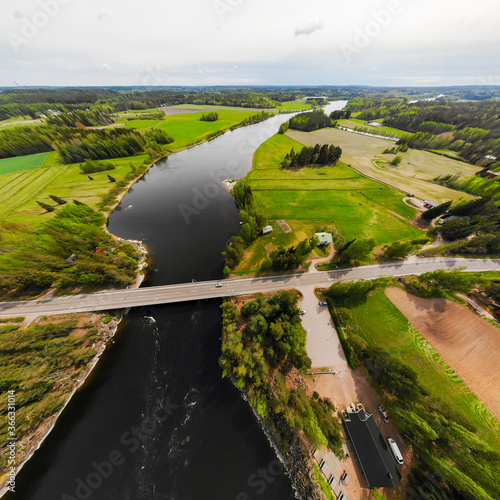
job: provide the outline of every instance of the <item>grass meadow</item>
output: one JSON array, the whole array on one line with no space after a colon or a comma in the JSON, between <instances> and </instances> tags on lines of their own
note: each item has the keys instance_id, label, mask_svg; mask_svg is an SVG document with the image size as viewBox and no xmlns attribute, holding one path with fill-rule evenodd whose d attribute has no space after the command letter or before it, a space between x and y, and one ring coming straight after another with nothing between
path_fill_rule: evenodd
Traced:
<instances>
[{"instance_id":1,"label":"grass meadow","mask_svg":"<svg viewBox=\"0 0 500 500\"><path fill-rule=\"evenodd\" d=\"M111 160L116 166L115 170L91 174L93 180L89 180L88 176L82 173L77 164L55 166L48 168L41 168L0 176L0 222L7 221L35 225L49 218L53 215L44 211L36 202L40 201L51 205L55 205L49 194L55 195L67 200L77 199L87 204L92 208L96 208L101 196L110 190L113 185L107 177L108 172L118 181L124 178L130 171L129 162L131 161L138 166L148 159L147 154L131 157Z\"/></svg>"},{"instance_id":2,"label":"grass meadow","mask_svg":"<svg viewBox=\"0 0 500 500\"><path fill-rule=\"evenodd\" d=\"M470 423L471 428L477 428L480 437L493 445L496 449L500 450L499 422L491 414L481 402L421 335L417 331L390 301L382 290L377 290L366 298L365 302L357 302L347 305L345 309L341 309L344 318L348 318L344 323L346 332L356 334L381 348L410 366L417 371L420 381L432 396L460 415L462 419Z\"/></svg>"},{"instance_id":3,"label":"grass meadow","mask_svg":"<svg viewBox=\"0 0 500 500\"><path fill-rule=\"evenodd\" d=\"M377 138L332 128L327 128L308 133L292 130L287 131L288 136L304 145L310 146L319 143L335 144L343 148L342 161L366 176L389 185L402 193L414 193L417 197L434 201L439 203L450 200L468 200L473 198L471 194L435 184L434 179L439 176L446 175L453 175L460 179L472 176L480 169L469 164L427 151L409 149L407 153L399 153L402 157L402 162L397 166L389 164L396 155L383 153L385 149L395 147L395 142L390 140Z\"/></svg>"},{"instance_id":4,"label":"grass meadow","mask_svg":"<svg viewBox=\"0 0 500 500\"><path fill-rule=\"evenodd\" d=\"M378 246L398 240L420 238L424 233L409 222L416 214L416 210L403 203L401 194L387 186L366 178L342 163L331 167L307 167L295 170L284 170L280 168L280 160L293 148L298 152L303 146L286 135L278 134L269 139L258 148L254 155L252 171L246 177L252 188L257 208L267 216L274 228L273 233L257 239L251 246L235 272L245 273L257 270L273 248L282 248L299 242L320 228L331 230L333 225L348 241L354 238L374 238ZM285 219L292 229L293 233L284 233L275 220Z\"/></svg>"}]
</instances>

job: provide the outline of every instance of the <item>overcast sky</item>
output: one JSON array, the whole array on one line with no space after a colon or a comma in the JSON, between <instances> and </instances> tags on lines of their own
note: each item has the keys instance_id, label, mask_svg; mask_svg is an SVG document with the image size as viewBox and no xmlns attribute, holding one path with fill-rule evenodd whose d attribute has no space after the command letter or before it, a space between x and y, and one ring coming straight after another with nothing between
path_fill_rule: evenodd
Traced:
<instances>
[{"instance_id":1,"label":"overcast sky","mask_svg":"<svg viewBox=\"0 0 500 500\"><path fill-rule=\"evenodd\" d=\"M500 8L497 0L343 0L135 0L0 0L0 86L29 85L284 85L344 85L353 84L411 86L479 84L500 84Z\"/></svg>"}]
</instances>

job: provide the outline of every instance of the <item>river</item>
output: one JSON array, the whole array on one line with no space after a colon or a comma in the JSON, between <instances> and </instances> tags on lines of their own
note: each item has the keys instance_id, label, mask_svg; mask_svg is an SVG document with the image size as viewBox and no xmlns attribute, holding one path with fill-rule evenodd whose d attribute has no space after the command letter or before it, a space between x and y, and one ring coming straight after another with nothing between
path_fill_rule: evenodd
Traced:
<instances>
[{"instance_id":1,"label":"river","mask_svg":"<svg viewBox=\"0 0 500 500\"><path fill-rule=\"evenodd\" d=\"M248 405L229 381L222 378L218 364L221 330L220 299L132 309L93 373L75 396L40 449L17 476L16 494L5 497L27 500L69 500L89 498L93 500L286 500L294 498L289 479L283 474L272 450ZM223 263L221 253L231 236L239 233L238 208L220 180L240 177L250 170L253 152L291 116L279 115L262 123L238 129L211 141L173 155L157 164L132 188L109 218L109 230L120 237L144 240L150 253L151 265L142 287L221 278ZM344 107L346 101L338 101L327 107L327 112Z\"/></svg>"}]
</instances>

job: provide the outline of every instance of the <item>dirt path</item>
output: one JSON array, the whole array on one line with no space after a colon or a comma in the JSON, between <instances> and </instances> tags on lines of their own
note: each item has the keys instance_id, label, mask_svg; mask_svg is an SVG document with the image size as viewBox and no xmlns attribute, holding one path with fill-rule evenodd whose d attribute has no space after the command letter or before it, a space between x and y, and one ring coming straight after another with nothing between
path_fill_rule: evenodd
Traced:
<instances>
[{"instance_id":1,"label":"dirt path","mask_svg":"<svg viewBox=\"0 0 500 500\"><path fill-rule=\"evenodd\" d=\"M317 268L316 269L316 265L327 262L331 261L333 257L335 250L334 245L330 244L329 252L328 256L319 258L311 259L311 264L308 270L309 273L315 273L319 272Z\"/></svg>"},{"instance_id":2,"label":"dirt path","mask_svg":"<svg viewBox=\"0 0 500 500\"><path fill-rule=\"evenodd\" d=\"M425 299L413 296L398 288L388 288L385 293L391 301L465 383L497 418L500 418L500 343L500 329L475 314L459 304L445 299Z\"/></svg>"}]
</instances>

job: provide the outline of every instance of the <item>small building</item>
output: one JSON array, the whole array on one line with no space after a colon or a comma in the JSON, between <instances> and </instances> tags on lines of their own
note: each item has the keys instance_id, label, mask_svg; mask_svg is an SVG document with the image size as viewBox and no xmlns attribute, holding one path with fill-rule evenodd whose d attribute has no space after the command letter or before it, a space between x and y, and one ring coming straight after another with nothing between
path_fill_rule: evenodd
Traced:
<instances>
[{"instance_id":1,"label":"small building","mask_svg":"<svg viewBox=\"0 0 500 500\"><path fill-rule=\"evenodd\" d=\"M441 204L432 201L422 200L424 207L430 209L430 208L434 208L440 205Z\"/></svg>"},{"instance_id":2,"label":"small building","mask_svg":"<svg viewBox=\"0 0 500 500\"><path fill-rule=\"evenodd\" d=\"M321 232L313 234L315 235L313 236L318 239L318 246L327 246L333 243L333 238L331 233Z\"/></svg>"},{"instance_id":3,"label":"small building","mask_svg":"<svg viewBox=\"0 0 500 500\"><path fill-rule=\"evenodd\" d=\"M494 172L490 170L489 169L486 173L486 177L490 179L495 179L499 177L500 177L500 172Z\"/></svg>"},{"instance_id":4,"label":"small building","mask_svg":"<svg viewBox=\"0 0 500 500\"><path fill-rule=\"evenodd\" d=\"M72 253L66 260L66 262L73 262L77 260L78 258L76 254Z\"/></svg>"},{"instance_id":5,"label":"small building","mask_svg":"<svg viewBox=\"0 0 500 500\"><path fill-rule=\"evenodd\" d=\"M361 468L370 488L385 487L389 487L393 488L397 487L401 479L401 475L391 453L386 441L383 437L372 415L366 412L362 404L355 405L351 404L343 413L345 419L344 424L347 432L359 461Z\"/></svg>"},{"instance_id":6,"label":"small building","mask_svg":"<svg viewBox=\"0 0 500 500\"><path fill-rule=\"evenodd\" d=\"M270 224L262 229L262 234L265 235L273 232L273 228Z\"/></svg>"}]
</instances>

